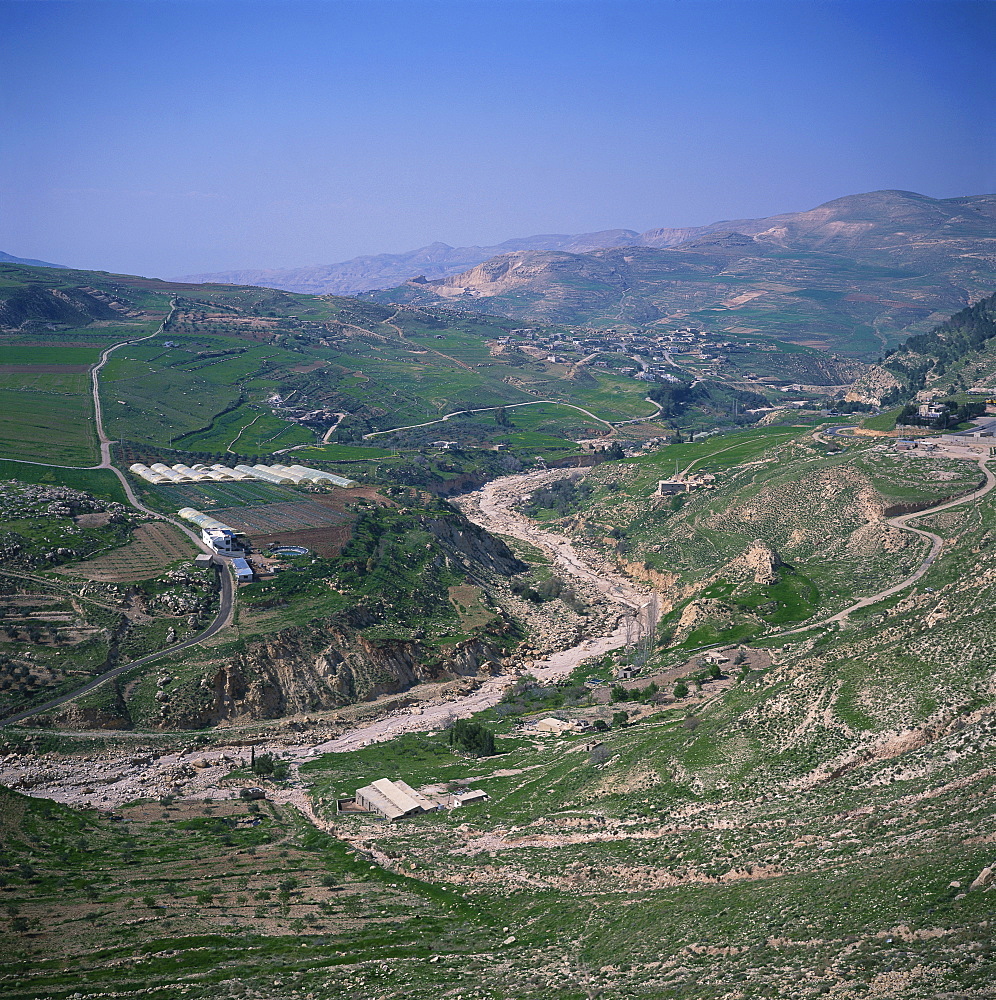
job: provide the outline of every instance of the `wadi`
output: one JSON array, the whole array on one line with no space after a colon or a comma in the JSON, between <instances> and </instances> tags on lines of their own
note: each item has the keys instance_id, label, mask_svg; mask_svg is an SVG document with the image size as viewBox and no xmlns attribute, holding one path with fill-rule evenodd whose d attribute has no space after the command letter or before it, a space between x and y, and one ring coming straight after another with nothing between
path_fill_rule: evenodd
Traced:
<instances>
[{"instance_id":1,"label":"wadi","mask_svg":"<svg viewBox=\"0 0 996 1000\"><path fill-rule=\"evenodd\" d=\"M983 997L992 991L996 684L993 662L996 310L991 267L992 195L942 200L880 191L790 215L680 230L599 233L437 254L442 272L395 280L410 259L396 254L356 297L243 283L167 281L6 259L0 266L0 554L0 781L3 866L0 995L13 998L154 997Z\"/></svg>"}]
</instances>

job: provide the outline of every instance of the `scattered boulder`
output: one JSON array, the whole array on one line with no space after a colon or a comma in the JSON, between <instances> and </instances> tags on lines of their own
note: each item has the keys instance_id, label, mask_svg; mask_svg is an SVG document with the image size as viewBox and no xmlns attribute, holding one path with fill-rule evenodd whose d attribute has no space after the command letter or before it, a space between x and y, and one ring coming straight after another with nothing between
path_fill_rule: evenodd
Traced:
<instances>
[{"instance_id":1,"label":"scattered boulder","mask_svg":"<svg viewBox=\"0 0 996 1000\"><path fill-rule=\"evenodd\" d=\"M982 889L990 887L996 879L996 866L991 865L984 867L976 878L969 886L970 890Z\"/></svg>"}]
</instances>

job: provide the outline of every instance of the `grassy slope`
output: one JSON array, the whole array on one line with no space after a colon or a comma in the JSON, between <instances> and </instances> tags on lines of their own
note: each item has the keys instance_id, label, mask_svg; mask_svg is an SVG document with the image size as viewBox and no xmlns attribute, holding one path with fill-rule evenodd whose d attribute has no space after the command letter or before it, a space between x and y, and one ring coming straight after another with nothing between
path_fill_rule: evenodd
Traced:
<instances>
[{"instance_id":1,"label":"grassy slope","mask_svg":"<svg viewBox=\"0 0 996 1000\"><path fill-rule=\"evenodd\" d=\"M265 806L260 827L221 823L228 806L125 809L127 826L14 798L3 811L12 876L2 894L8 906L5 947L15 963L2 987L10 997L63 997L85 989L117 996L141 987L157 997L182 984L187 996L288 996L341 991L359 998L470 993L491 998L866 996L989 996L996 973L990 930L991 895L967 886L989 862L995 830L990 614L996 579L987 563L996 505L990 501L922 520L952 544L918 587L855 618L848 628L774 645L772 666L734 675L706 698L662 706L643 721L602 734L603 752L589 753L590 737L524 738L503 711L483 716L498 734L499 757L476 761L455 755L442 736L414 736L309 763L302 774L343 840L383 852L373 867L308 829L292 812ZM670 451L724 473L716 490L694 495L645 535L684 537L696 525L790 496L795 526L813 530L820 474L847 466L881 501L928 497L958 487L959 481L930 479L927 467L860 444L845 456L824 454L797 432L774 429L665 450L663 457L599 468L620 480L610 510L623 520L629 500L656 478ZM488 803L390 825L333 813L332 799L382 775L421 783L466 780L492 795ZM823 540L793 560L800 575L833 577L854 555ZM879 577L849 583L854 592L898 575L904 553L871 558ZM854 504L842 494L825 537L846 540L857 529L841 513ZM728 544L732 553L758 529L753 523ZM710 536L719 549L730 524ZM320 881L327 873L341 889L329 890Z\"/></svg>"},{"instance_id":2,"label":"grassy slope","mask_svg":"<svg viewBox=\"0 0 996 1000\"><path fill-rule=\"evenodd\" d=\"M565 364L534 359L519 351L492 355L489 345L515 325L513 321L435 311L403 310L332 296L319 298L236 286L185 286L132 277L8 266L0 274L0 308L14 301L22 325L3 334L15 369L0 374L0 393L9 400L0 434L0 455L85 465L95 455L86 372L32 372L40 364L83 365L93 362L99 347L153 331L175 296L178 306L167 332L158 339L118 350L101 375L106 427L111 436L148 448L177 448L186 453L260 455L318 442L332 417L315 427L303 427L273 414L270 397L277 392L293 407L351 414L333 440L336 444L357 445L362 433L433 419L455 410L543 399L563 400L589 409L602 420L625 420L651 413L644 383L603 370L572 371L578 356L567 350ZM818 355L755 352L757 371L818 378ZM562 441L599 429L575 411L548 412L542 432ZM506 442L528 462L537 454L553 457L546 440L514 436ZM751 359L738 355L728 367L733 375ZM517 421L521 432L539 430ZM52 297L52 288L72 303Z\"/></svg>"},{"instance_id":3,"label":"grassy slope","mask_svg":"<svg viewBox=\"0 0 996 1000\"><path fill-rule=\"evenodd\" d=\"M869 253L864 260L814 250L786 251L754 244L732 250L721 247L701 247L661 251L627 248L582 255L536 254L540 266L533 280L499 294L459 300L461 307L548 322L638 326L665 316L683 315L715 332L762 333L789 341L870 358L909 333L927 329L936 315L956 310L966 297L974 298L991 288L991 276L962 273L958 251L895 268L886 254ZM371 294L379 302L414 301L430 308L437 300L431 286L407 286Z\"/></svg>"}]
</instances>

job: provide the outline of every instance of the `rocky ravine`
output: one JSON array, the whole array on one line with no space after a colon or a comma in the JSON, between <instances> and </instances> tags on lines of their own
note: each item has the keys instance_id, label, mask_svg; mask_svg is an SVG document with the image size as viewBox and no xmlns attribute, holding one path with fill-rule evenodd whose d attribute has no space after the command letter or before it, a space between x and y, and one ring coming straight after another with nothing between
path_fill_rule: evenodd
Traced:
<instances>
[{"instance_id":1,"label":"rocky ravine","mask_svg":"<svg viewBox=\"0 0 996 1000\"><path fill-rule=\"evenodd\" d=\"M37 797L52 798L67 804L110 809L140 797L177 796L226 797L237 795L237 789L222 781L232 768L248 761L247 743L253 742L260 753L269 752L298 764L327 752L350 750L410 732L432 731L497 703L518 674L525 669L544 682L567 676L579 663L625 645L638 632L640 616L651 595L605 567L592 566L567 540L534 524L512 510L523 495L564 472L505 477L460 500L459 504L469 518L491 532L513 536L543 549L558 570L588 595L601 594L604 612L614 608L614 614L594 617L603 623L604 631L577 642L577 630L569 630L575 644L544 655L537 655L558 632L552 627L533 639L534 658L522 660L515 670L479 682L475 677L440 685L420 685L405 694L405 707L385 706L384 714L333 738L307 741L289 731L259 739L233 729L231 743L164 753L134 750L137 733L129 738L132 750L79 756L15 754L0 758L0 783ZM337 729L351 721L348 710L329 720ZM378 709L376 703L363 707L368 715Z\"/></svg>"}]
</instances>

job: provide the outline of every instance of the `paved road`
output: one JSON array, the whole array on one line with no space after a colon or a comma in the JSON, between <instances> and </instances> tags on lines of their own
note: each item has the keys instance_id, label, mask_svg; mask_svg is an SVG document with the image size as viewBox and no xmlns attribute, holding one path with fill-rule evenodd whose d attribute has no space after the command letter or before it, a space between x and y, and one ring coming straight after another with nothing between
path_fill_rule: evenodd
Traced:
<instances>
[{"instance_id":1,"label":"paved road","mask_svg":"<svg viewBox=\"0 0 996 1000\"><path fill-rule=\"evenodd\" d=\"M59 706L73 700L126 671L177 651L199 644L214 635L230 623L234 609L235 592L232 574L226 562L219 569L221 590L219 611L212 623L201 633L182 642L136 660L120 665L92 680L72 692L0 721L0 728ZM98 375L112 353L120 347L148 340L164 332L176 308L175 301L159 328L149 336L117 343L103 351L98 362L91 371L92 390L96 428L100 445L100 465L85 467L57 466L36 462L26 463L54 468L108 469L115 474L121 483L129 503L137 509L176 526L204 551L214 553L203 542L200 536L183 523L144 506L138 499L125 475L112 464L110 447L113 442L106 434L103 426Z\"/></svg>"},{"instance_id":2,"label":"paved road","mask_svg":"<svg viewBox=\"0 0 996 1000\"><path fill-rule=\"evenodd\" d=\"M196 645L211 637L227 625L232 611L233 591L231 584L231 575L226 566L217 569L223 582L219 612L211 624L202 632L180 643L133 661L121 664L102 674L70 693L51 700L12 716L0 720L0 727L9 725L68 703L93 690L105 682L134 668L151 662L164 656ZM227 578L229 585L225 587L224 582Z\"/></svg>"}]
</instances>

